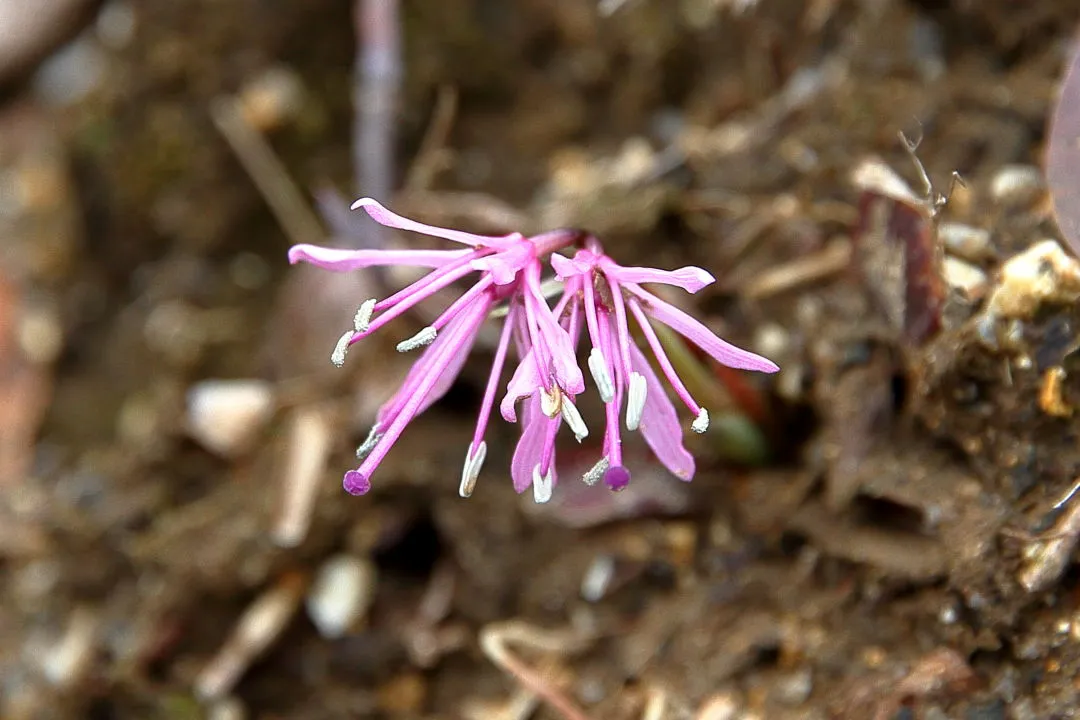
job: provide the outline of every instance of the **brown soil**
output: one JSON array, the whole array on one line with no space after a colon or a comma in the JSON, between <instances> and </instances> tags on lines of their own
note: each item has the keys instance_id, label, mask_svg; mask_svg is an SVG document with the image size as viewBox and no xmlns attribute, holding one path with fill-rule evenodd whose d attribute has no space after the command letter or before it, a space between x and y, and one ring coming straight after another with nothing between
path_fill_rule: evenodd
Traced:
<instances>
[{"instance_id":1,"label":"brown soil","mask_svg":"<svg viewBox=\"0 0 1080 720\"><path fill-rule=\"evenodd\" d=\"M489 351L481 347L458 388L410 428L362 499L345 495L338 482L375 409L407 367L392 346L423 323L412 317L354 350L341 372L326 357L371 284L396 283L394 276L335 277L285 263L289 238L211 117L215 100L240 91L274 64L292 68L304 98L265 134L303 194L331 184L350 196L354 31L349 1L138 3L133 38L106 51L107 73L91 95L60 111L13 90L0 110L0 187L19 189L0 209L5 271L0 286L0 715L6 718L304 718L511 718L531 694L485 655L485 639L508 639L511 652L590 718L797 718L1021 720L1075 717L1080 688L1080 577L1072 563L1080 516L1071 493L1080 471L1078 265L1039 241L1060 237L1037 177L1047 118L1080 9L1074 2L629 0L605 18L592 0L403 2L404 78L397 130L402 189L389 204L405 214L479 231L569 226L590 228L624 264L705 266L719 282L685 303L732 340L771 355L784 370L772 378L721 373L688 355L698 391L732 421L696 441L699 476L683 486L634 449L635 485L622 495L588 494L567 479L546 508L514 493L506 476L514 429L498 423L479 488L467 502L455 490ZM187 390L204 378L264 378L275 396L273 413L244 450L222 457L192 439L185 426ZM326 559L346 555L376 568L370 609L343 638L323 638L300 602ZM220 699L202 700L195 690L254 601L283 598L283 624ZM294 549L274 543L291 451L329 442L310 530ZM905 177L915 196L900 200L853 176L869 162ZM946 222L989 232L973 247L943 249ZM1009 262L1035 264L1044 292L1010 283ZM948 202L939 210L925 203L915 156ZM441 139L430 128L452 89L457 107ZM959 257L968 285L941 268ZM565 464L590 465L591 447ZM561 717L544 702L533 717ZM920 141L910 154L898 134ZM315 436L295 433L307 417Z\"/></svg>"}]
</instances>

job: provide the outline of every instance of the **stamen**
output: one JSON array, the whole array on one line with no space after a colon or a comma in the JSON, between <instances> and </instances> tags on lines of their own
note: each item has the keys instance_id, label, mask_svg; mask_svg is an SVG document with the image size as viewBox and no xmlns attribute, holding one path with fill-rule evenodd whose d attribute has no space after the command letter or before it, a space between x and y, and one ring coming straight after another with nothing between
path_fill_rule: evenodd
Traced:
<instances>
[{"instance_id":1,"label":"stamen","mask_svg":"<svg viewBox=\"0 0 1080 720\"><path fill-rule=\"evenodd\" d=\"M362 460L369 454L382 437L382 433L380 429L380 425L377 422L370 430L368 435L361 445L357 447L356 454L357 459Z\"/></svg>"},{"instance_id":2,"label":"stamen","mask_svg":"<svg viewBox=\"0 0 1080 720\"><path fill-rule=\"evenodd\" d=\"M346 331L339 339L331 355L331 363L338 367L343 367L350 343L354 335L354 331Z\"/></svg>"},{"instance_id":3,"label":"stamen","mask_svg":"<svg viewBox=\"0 0 1080 720\"><path fill-rule=\"evenodd\" d=\"M481 469L486 458L487 447L485 442L481 440L474 454L471 442L463 469L459 491L459 495L463 498L467 498L471 496L473 492Z\"/></svg>"},{"instance_id":4,"label":"stamen","mask_svg":"<svg viewBox=\"0 0 1080 720\"><path fill-rule=\"evenodd\" d=\"M369 478L400 437L408 424L424 409L429 398L448 368L472 343L490 307L490 301L485 301L467 309L462 317L443 335L443 339L437 343L416 362L424 371L408 379L399 391L400 396L407 398L401 406L396 408L385 430L384 436L356 470Z\"/></svg>"},{"instance_id":5,"label":"stamen","mask_svg":"<svg viewBox=\"0 0 1080 720\"><path fill-rule=\"evenodd\" d=\"M693 422L691 426L691 430L696 433L701 434L707 431L710 423L709 413L706 408L701 408L696 419Z\"/></svg>"},{"instance_id":6,"label":"stamen","mask_svg":"<svg viewBox=\"0 0 1080 720\"><path fill-rule=\"evenodd\" d=\"M360 333L365 332L368 328L377 300L374 298L370 298L362 303L359 307L354 317L354 328L355 332Z\"/></svg>"},{"instance_id":7,"label":"stamen","mask_svg":"<svg viewBox=\"0 0 1080 720\"><path fill-rule=\"evenodd\" d=\"M589 433L588 429L583 419L575 405L568 397L564 397L561 404L561 409L563 418L574 434L576 440L580 443Z\"/></svg>"},{"instance_id":8,"label":"stamen","mask_svg":"<svg viewBox=\"0 0 1080 720\"><path fill-rule=\"evenodd\" d=\"M699 415L702 409L690 394L671 362L655 330L652 326L642 308L639 300L635 297L630 299L628 305L648 343L662 371L675 393L692 413Z\"/></svg>"},{"instance_id":9,"label":"stamen","mask_svg":"<svg viewBox=\"0 0 1080 720\"><path fill-rule=\"evenodd\" d=\"M611 466L618 466L622 464L622 452L620 433L620 411L625 393L626 385L625 376L616 365L616 377L618 381L613 401L604 405L605 423L605 432L603 444L603 454L608 460ZM598 318L600 349L605 357L612 358L616 352L613 348L614 332L610 325L610 313L598 313Z\"/></svg>"},{"instance_id":10,"label":"stamen","mask_svg":"<svg viewBox=\"0 0 1080 720\"><path fill-rule=\"evenodd\" d=\"M541 409L544 415L549 418L554 418L558 415L562 401L562 393L560 389L557 385L553 385L552 392L549 394L543 387L539 388L541 404Z\"/></svg>"},{"instance_id":11,"label":"stamen","mask_svg":"<svg viewBox=\"0 0 1080 720\"><path fill-rule=\"evenodd\" d=\"M343 485L345 491L353 495L363 495L370 491L371 487L370 478L358 470L350 470L344 474Z\"/></svg>"},{"instance_id":12,"label":"stamen","mask_svg":"<svg viewBox=\"0 0 1080 720\"><path fill-rule=\"evenodd\" d=\"M515 316L511 316L504 324L500 336L494 359L481 403L473 438L469 448L483 446L483 439L494 403L497 390L507 356L509 346L515 327Z\"/></svg>"},{"instance_id":13,"label":"stamen","mask_svg":"<svg viewBox=\"0 0 1080 720\"><path fill-rule=\"evenodd\" d=\"M604 482L612 492L619 492L623 490L628 486L631 479L631 474L628 469L620 465L616 465L608 469L604 474Z\"/></svg>"},{"instance_id":14,"label":"stamen","mask_svg":"<svg viewBox=\"0 0 1080 720\"><path fill-rule=\"evenodd\" d=\"M405 353L431 344L437 338L437 329L431 326L427 326L411 337L398 343L396 347L397 351L401 353Z\"/></svg>"},{"instance_id":15,"label":"stamen","mask_svg":"<svg viewBox=\"0 0 1080 720\"><path fill-rule=\"evenodd\" d=\"M640 424L647 396L647 384L644 376L634 370L630 374L627 394L626 423L627 430L632 431L637 430Z\"/></svg>"},{"instance_id":16,"label":"stamen","mask_svg":"<svg viewBox=\"0 0 1080 720\"><path fill-rule=\"evenodd\" d=\"M614 384L608 370L607 364L600 349L595 347L591 351L588 360L588 366L589 368L601 398L604 403L609 403L614 399L615 391Z\"/></svg>"},{"instance_id":17,"label":"stamen","mask_svg":"<svg viewBox=\"0 0 1080 720\"><path fill-rule=\"evenodd\" d=\"M585 484L591 486L595 485L603 476L610 464L609 459L605 456L600 459L592 468L583 475L582 479Z\"/></svg>"},{"instance_id":18,"label":"stamen","mask_svg":"<svg viewBox=\"0 0 1080 720\"><path fill-rule=\"evenodd\" d=\"M616 368L615 376L622 382L627 382L627 378L631 373L631 364L629 351L630 341L624 297L621 285L606 271L604 274L612 297L612 305L614 309L615 322L614 326L616 345L613 351L612 360Z\"/></svg>"},{"instance_id":19,"label":"stamen","mask_svg":"<svg viewBox=\"0 0 1080 720\"><path fill-rule=\"evenodd\" d=\"M532 484L534 496L534 501L538 504L543 504L548 502L552 496L554 477L554 472L553 468L549 468L548 472L542 476L540 473L540 466L539 464L534 467Z\"/></svg>"}]
</instances>

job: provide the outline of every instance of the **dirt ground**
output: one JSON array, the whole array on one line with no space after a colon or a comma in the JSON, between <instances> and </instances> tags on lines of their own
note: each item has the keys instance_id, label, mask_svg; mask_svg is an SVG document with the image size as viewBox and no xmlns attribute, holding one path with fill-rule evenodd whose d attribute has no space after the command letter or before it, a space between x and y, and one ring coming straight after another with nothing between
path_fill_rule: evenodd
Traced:
<instances>
[{"instance_id":1,"label":"dirt ground","mask_svg":"<svg viewBox=\"0 0 1080 720\"><path fill-rule=\"evenodd\" d=\"M286 248L299 241L416 243L418 238L374 235L339 212L327 187L352 200L359 169L352 149L354 106L356 29L349 0L193 2L108 4L78 42L83 54L4 91L0 121L0 717L15 719L455 718L1017 720L1080 718L1080 573L1072 563L1080 525L1080 421L1080 268L1061 241L1038 167L1062 67L1080 21L1080 4L1050 0L743 0L402 0L402 81L394 139L391 207L420 219L477 231L589 228L623 264L700 265L717 275L717 285L679 301L733 341L774 358L783 371L770 377L723 371L685 350L676 361L719 420L693 444L700 472L684 485L631 446L635 483L620 495L565 480L547 506L515 494L508 477L514 427L495 424L487 464L472 499L460 499L456 488L491 350L483 343L458 387L410 428L360 499L342 492L340 481L375 412L408 367L392 345L424 324L419 314L357 346L341 371L327 357L359 301L402 282L394 273L338 276L286 264ZM591 464L594 447L561 452L564 479Z\"/></svg>"}]
</instances>

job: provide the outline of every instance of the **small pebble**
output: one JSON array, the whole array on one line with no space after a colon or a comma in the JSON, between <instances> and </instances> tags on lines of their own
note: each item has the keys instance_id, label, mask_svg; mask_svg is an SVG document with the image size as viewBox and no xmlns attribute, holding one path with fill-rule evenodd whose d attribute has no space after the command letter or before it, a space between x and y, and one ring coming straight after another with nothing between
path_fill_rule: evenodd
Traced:
<instances>
[{"instance_id":1,"label":"small pebble","mask_svg":"<svg viewBox=\"0 0 1080 720\"><path fill-rule=\"evenodd\" d=\"M89 36L84 36L71 43L47 60L40 68L34 78L33 85L37 95L47 103L57 107L73 106L98 88L105 78L107 69L107 59L100 45Z\"/></svg>"},{"instance_id":2,"label":"small pebble","mask_svg":"<svg viewBox=\"0 0 1080 720\"><path fill-rule=\"evenodd\" d=\"M334 639L344 636L367 613L375 596L376 580L376 570L369 561L349 555L338 555L326 561L319 569L306 600L306 607L310 619L323 638Z\"/></svg>"},{"instance_id":3,"label":"small pebble","mask_svg":"<svg viewBox=\"0 0 1080 720\"><path fill-rule=\"evenodd\" d=\"M582 579L580 589L581 596L585 601L594 603L600 601L605 595L615 573L615 561L612 556L604 554L595 557Z\"/></svg>"},{"instance_id":4,"label":"small pebble","mask_svg":"<svg viewBox=\"0 0 1080 720\"><path fill-rule=\"evenodd\" d=\"M775 687L776 698L779 702L791 706L797 706L803 704L811 695L813 688L813 678L809 669L804 669L789 674L780 678Z\"/></svg>"},{"instance_id":5,"label":"small pebble","mask_svg":"<svg viewBox=\"0 0 1080 720\"><path fill-rule=\"evenodd\" d=\"M135 11L131 3L126 0L113 0L104 6L98 16L95 28L98 39L107 47L118 50L127 46L134 36L136 25Z\"/></svg>"},{"instance_id":6,"label":"small pebble","mask_svg":"<svg viewBox=\"0 0 1080 720\"><path fill-rule=\"evenodd\" d=\"M740 705L735 696L729 693L724 693L713 696L705 701L695 716L695 720L735 720L740 711Z\"/></svg>"},{"instance_id":7,"label":"small pebble","mask_svg":"<svg viewBox=\"0 0 1080 720\"><path fill-rule=\"evenodd\" d=\"M948 285L967 299L972 300L978 299L985 294L988 283L988 277L980 268L965 261L954 257L945 257L943 264L943 275Z\"/></svg>"},{"instance_id":8,"label":"small pebble","mask_svg":"<svg viewBox=\"0 0 1080 720\"><path fill-rule=\"evenodd\" d=\"M993 248L991 244L991 233L987 230L974 227L965 224L953 222L942 222L938 227L938 236L944 245L947 252L963 259L974 262L984 260L993 255Z\"/></svg>"},{"instance_id":9,"label":"small pebble","mask_svg":"<svg viewBox=\"0 0 1080 720\"><path fill-rule=\"evenodd\" d=\"M275 129L292 120L298 113L302 106L304 92L302 82L298 74L290 68L283 66L276 66L268 69L248 83L239 93L239 101L244 117L252 127L265 132Z\"/></svg>"},{"instance_id":10,"label":"small pebble","mask_svg":"<svg viewBox=\"0 0 1080 720\"><path fill-rule=\"evenodd\" d=\"M187 399L187 426L189 434L207 449L225 457L235 457L249 450L273 413L275 403L273 389L269 383L261 380L209 380L198 383L189 389Z\"/></svg>"},{"instance_id":11,"label":"small pebble","mask_svg":"<svg viewBox=\"0 0 1080 720\"><path fill-rule=\"evenodd\" d=\"M69 687L85 674L89 667L97 632L97 622L86 610L76 609L72 614L66 632L54 645L39 656L40 667L47 681L52 685L63 688Z\"/></svg>"},{"instance_id":12,"label":"small pebble","mask_svg":"<svg viewBox=\"0 0 1080 720\"><path fill-rule=\"evenodd\" d=\"M246 710L242 702L238 699L234 697L227 697L211 705L207 711L207 720L246 720L247 716Z\"/></svg>"},{"instance_id":13,"label":"small pebble","mask_svg":"<svg viewBox=\"0 0 1080 720\"><path fill-rule=\"evenodd\" d=\"M1031 202L1037 197L1044 187L1042 171L1038 167L1031 165L1006 165L997 172L991 182L990 192L993 198L1000 203L1011 205L1020 205Z\"/></svg>"}]
</instances>

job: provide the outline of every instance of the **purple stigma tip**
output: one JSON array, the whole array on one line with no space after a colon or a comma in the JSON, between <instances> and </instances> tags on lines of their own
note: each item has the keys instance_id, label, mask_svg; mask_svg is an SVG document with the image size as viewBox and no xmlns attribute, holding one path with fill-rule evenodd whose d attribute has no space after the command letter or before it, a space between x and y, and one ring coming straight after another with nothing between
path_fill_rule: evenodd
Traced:
<instances>
[{"instance_id":1,"label":"purple stigma tip","mask_svg":"<svg viewBox=\"0 0 1080 720\"><path fill-rule=\"evenodd\" d=\"M631 478L631 474L629 470L623 466L613 466L606 470L603 476L603 481L611 491L616 492L624 490L628 485Z\"/></svg>"},{"instance_id":2,"label":"purple stigma tip","mask_svg":"<svg viewBox=\"0 0 1080 720\"><path fill-rule=\"evenodd\" d=\"M371 483L369 478L365 476L357 470L350 470L344 474L343 483L344 489L349 493L353 495L365 495L371 488Z\"/></svg>"}]
</instances>

